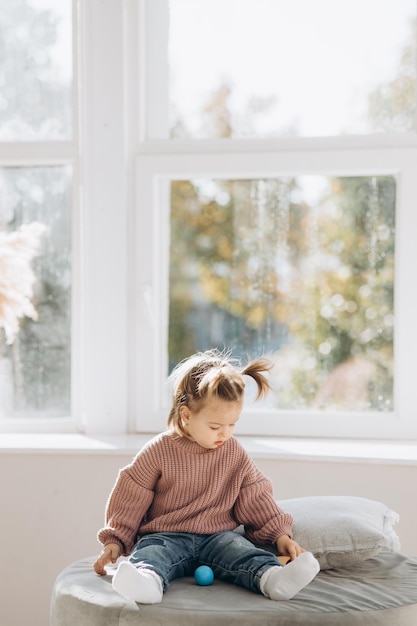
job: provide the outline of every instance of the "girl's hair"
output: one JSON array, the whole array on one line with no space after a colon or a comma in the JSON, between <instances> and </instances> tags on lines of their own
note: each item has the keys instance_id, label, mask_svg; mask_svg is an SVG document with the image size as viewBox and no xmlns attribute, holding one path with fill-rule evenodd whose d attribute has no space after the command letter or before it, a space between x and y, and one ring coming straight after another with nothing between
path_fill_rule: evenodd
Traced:
<instances>
[{"instance_id":1,"label":"girl's hair","mask_svg":"<svg viewBox=\"0 0 417 626\"><path fill-rule=\"evenodd\" d=\"M254 378L257 386L257 399L265 397L270 389L270 384L265 375L272 367L272 363L263 357L248 362L246 366L242 368L236 364L236 360L231 358L229 353L221 352L215 349L199 352L179 363L171 373L169 380L173 388L173 398L172 407L168 419L168 427L172 428L178 435L186 435L182 422L180 408L185 405L191 410L197 412L201 409L207 400L214 397L228 401L238 401L242 399L245 387L244 375Z\"/></svg>"}]
</instances>

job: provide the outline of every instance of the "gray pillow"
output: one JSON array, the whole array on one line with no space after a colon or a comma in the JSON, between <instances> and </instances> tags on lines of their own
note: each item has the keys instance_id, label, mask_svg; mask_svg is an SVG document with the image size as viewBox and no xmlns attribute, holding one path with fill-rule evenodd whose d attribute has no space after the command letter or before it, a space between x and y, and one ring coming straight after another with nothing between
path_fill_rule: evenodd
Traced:
<instances>
[{"instance_id":1,"label":"gray pillow","mask_svg":"<svg viewBox=\"0 0 417 626\"><path fill-rule=\"evenodd\" d=\"M322 569L328 569L348 566L372 557L381 551L398 551L400 547L399 539L393 527L399 520L398 514L391 510L383 503L365 498L350 496L312 496L277 501L278 505L286 512L294 517L293 532L294 539L304 548L313 553L318 560Z\"/></svg>"}]
</instances>

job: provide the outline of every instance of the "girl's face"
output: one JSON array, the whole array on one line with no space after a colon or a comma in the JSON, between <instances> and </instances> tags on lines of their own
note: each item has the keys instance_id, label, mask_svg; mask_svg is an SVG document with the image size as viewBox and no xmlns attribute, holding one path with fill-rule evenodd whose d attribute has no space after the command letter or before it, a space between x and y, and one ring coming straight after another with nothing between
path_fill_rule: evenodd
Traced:
<instances>
[{"instance_id":1,"label":"girl's face","mask_svg":"<svg viewBox=\"0 0 417 626\"><path fill-rule=\"evenodd\" d=\"M222 445L232 436L235 425L239 418L242 408L243 401L228 401L217 398L214 398L207 401L198 412L192 411L184 405L180 410L183 424L189 438L205 448L214 449Z\"/></svg>"}]
</instances>

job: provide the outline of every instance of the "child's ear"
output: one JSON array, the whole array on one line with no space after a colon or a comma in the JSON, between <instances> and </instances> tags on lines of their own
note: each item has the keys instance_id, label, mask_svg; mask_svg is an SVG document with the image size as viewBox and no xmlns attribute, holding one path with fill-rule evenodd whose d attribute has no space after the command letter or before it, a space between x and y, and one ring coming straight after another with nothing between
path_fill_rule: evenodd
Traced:
<instances>
[{"instance_id":1,"label":"child's ear","mask_svg":"<svg viewBox=\"0 0 417 626\"><path fill-rule=\"evenodd\" d=\"M180 416L184 423L188 423L190 415L190 411L188 407L189 406L182 405L179 410Z\"/></svg>"}]
</instances>

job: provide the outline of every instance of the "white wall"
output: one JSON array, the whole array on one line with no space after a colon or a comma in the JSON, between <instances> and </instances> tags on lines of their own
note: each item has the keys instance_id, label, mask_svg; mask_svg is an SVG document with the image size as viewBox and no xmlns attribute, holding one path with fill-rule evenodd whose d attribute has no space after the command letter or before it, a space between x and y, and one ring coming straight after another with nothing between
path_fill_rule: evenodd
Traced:
<instances>
[{"instance_id":1,"label":"white wall","mask_svg":"<svg viewBox=\"0 0 417 626\"><path fill-rule=\"evenodd\" d=\"M0 454L0 484L1 504L0 525L1 549L0 626L48 626L50 597L55 578L63 568L77 560L97 553L96 532L103 522L105 502L116 477L118 469L130 461L131 455L82 452L58 454L21 453ZM355 495L381 500L399 513L402 520L397 528L404 553L417 554L415 485L417 478L417 465L386 465L378 463L256 459L261 470L273 480L276 498L281 499L306 495Z\"/></svg>"}]
</instances>

